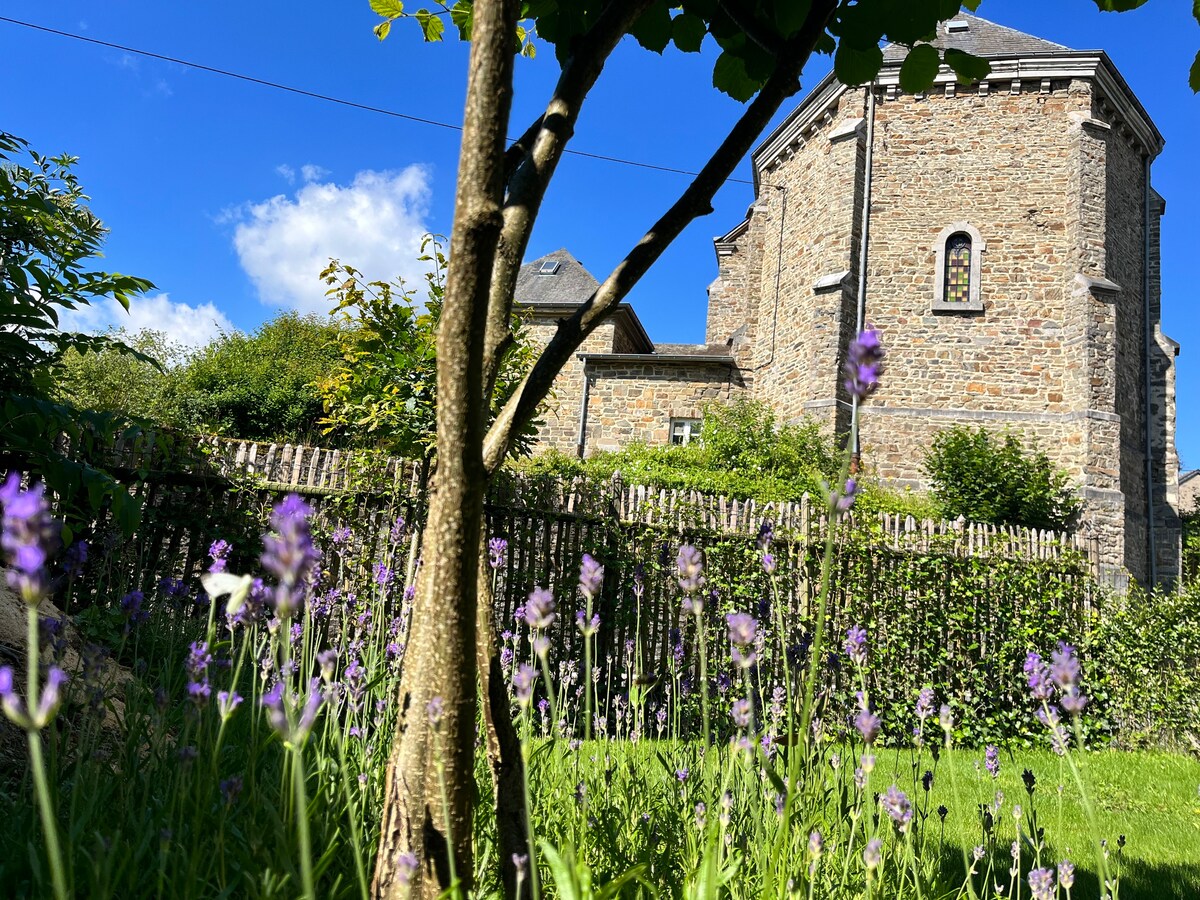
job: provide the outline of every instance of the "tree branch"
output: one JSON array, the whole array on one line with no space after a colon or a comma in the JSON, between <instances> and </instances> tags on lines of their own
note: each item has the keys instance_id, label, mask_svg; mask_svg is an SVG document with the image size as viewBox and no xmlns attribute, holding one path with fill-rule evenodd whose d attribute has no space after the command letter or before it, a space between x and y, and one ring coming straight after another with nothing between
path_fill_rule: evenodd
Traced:
<instances>
[{"instance_id":1,"label":"tree branch","mask_svg":"<svg viewBox=\"0 0 1200 900\"><path fill-rule=\"evenodd\" d=\"M584 101L618 42L653 0L610 0L590 29L575 42L544 113L506 155L506 168L518 147L526 148L523 156L510 173L504 211L504 225L499 239L492 273L484 364L486 396L491 396L503 357L511 342L511 318L516 280L541 203L565 148L572 136Z\"/></svg>"},{"instance_id":2,"label":"tree branch","mask_svg":"<svg viewBox=\"0 0 1200 900\"><path fill-rule=\"evenodd\" d=\"M484 462L490 474L504 461L514 435L529 422L565 364L590 333L607 317L686 226L701 215L710 213L712 197L731 174L782 104L799 90L799 76L836 6L836 0L816 0L802 29L785 44L772 75L690 185L673 205L638 242L585 303L571 317L560 322L557 331L528 374L493 423L485 441Z\"/></svg>"},{"instance_id":3,"label":"tree branch","mask_svg":"<svg viewBox=\"0 0 1200 900\"><path fill-rule=\"evenodd\" d=\"M761 25L755 17L753 11L745 8L735 0L718 0L718 6L748 37L764 50L776 57L780 55L785 49L784 41ZM785 2L794 2L794 0L785 0Z\"/></svg>"}]
</instances>

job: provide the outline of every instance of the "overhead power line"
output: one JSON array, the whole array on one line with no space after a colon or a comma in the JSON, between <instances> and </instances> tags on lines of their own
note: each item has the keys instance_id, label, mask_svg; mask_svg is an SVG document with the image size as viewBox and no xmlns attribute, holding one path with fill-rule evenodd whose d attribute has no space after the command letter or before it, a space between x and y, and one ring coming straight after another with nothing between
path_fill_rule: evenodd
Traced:
<instances>
[{"instance_id":1,"label":"overhead power line","mask_svg":"<svg viewBox=\"0 0 1200 900\"><path fill-rule=\"evenodd\" d=\"M174 64L220 76L333 104L425 125L461 132L462 126L355 101L170 56L151 51L102 40L0 15L1 22L68 39ZM655 171L691 177L699 174L693 171L568 148L563 153L574 156ZM728 183L753 184L753 182L743 179L729 178Z\"/></svg>"}]
</instances>

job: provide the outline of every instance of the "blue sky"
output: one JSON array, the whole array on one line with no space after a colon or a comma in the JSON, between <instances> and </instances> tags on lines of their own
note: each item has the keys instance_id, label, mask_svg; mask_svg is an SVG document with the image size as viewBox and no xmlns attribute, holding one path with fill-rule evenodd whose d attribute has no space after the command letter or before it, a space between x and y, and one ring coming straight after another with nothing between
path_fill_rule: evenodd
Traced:
<instances>
[{"instance_id":1,"label":"blue sky","mask_svg":"<svg viewBox=\"0 0 1200 900\"><path fill-rule=\"evenodd\" d=\"M412 248L422 231L449 232L458 133L303 97L0 23L0 128L28 139L38 151L81 156L78 171L97 212L111 229L105 267L151 278L160 290L140 302L129 324L155 326L196 342L220 327L253 328L280 308L325 309L315 274L326 255L337 255L375 277L415 272ZM181 11L150 1L6 0L1 15L421 117L455 123L461 118L467 49L455 41L423 46L412 23L380 45L370 31L376 20L365 0L209 1ZM1200 320L1192 312L1191 272L1198 248L1200 189L1194 160L1200 139L1200 100L1187 89L1187 70L1200 43L1200 29L1182 0L1154 0L1131 14L1100 14L1091 0L984 0L979 15L1075 48L1107 50L1168 140L1152 177L1169 204L1163 224L1164 329L1180 343L1178 444L1185 467L1200 466L1200 427L1189 400L1200 387ZM712 40L701 55L651 55L626 39L589 99L574 148L692 171L701 165L742 107L711 89ZM575 157L563 162L530 246L531 257L565 246L601 277L687 184L682 176ZM748 184L730 183L718 195L715 214L689 227L631 297L652 339L697 343L704 338L705 289L717 272L710 239L739 222L752 198ZM519 63L512 132L517 133L538 113L557 72L549 51ZM827 60L818 57L804 76L809 87L828 71ZM101 308L85 322L94 326L117 317Z\"/></svg>"}]
</instances>

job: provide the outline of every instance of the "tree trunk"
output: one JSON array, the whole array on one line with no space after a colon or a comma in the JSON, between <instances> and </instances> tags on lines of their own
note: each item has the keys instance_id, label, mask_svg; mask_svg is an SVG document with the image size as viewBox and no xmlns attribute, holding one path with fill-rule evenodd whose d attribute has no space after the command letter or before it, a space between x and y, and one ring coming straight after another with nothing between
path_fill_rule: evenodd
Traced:
<instances>
[{"instance_id":1,"label":"tree trunk","mask_svg":"<svg viewBox=\"0 0 1200 900\"><path fill-rule=\"evenodd\" d=\"M481 457L485 423L483 356L489 283L502 219L504 142L511 101L516 0L482 0L476 4L451 246L454 250L438 332L437 468L431 485L429 513L422 543L422 563L408 641L409 653L399 687L399 720L387 772L380 842L372 888L376 900L414 897L435 898L456 879L466 892L473 878L472 844L477 673L475 655L478 564L486 474ZM445 715L434 725L427 710L434 697L441 699Z\"/></svg>"},{"instance_id":2,"label":"tree trunk","mask_svg":"<svg viewBox=\"0 0 1200 900\"><path fill-rule=\"evenodd\" d=\"M505 897L515 898L517 883L514 856L527 854L528 821L524 801L524 768L519 739L511 714L510 701L500 659L493 614L492 573L487 563L486 533L480 540L476 642L477 662L481 687L481 701L485 749L492 779L499 862ZM521 900L530 896L530 881L523 881Z\"/></svg>"}]
</instances>

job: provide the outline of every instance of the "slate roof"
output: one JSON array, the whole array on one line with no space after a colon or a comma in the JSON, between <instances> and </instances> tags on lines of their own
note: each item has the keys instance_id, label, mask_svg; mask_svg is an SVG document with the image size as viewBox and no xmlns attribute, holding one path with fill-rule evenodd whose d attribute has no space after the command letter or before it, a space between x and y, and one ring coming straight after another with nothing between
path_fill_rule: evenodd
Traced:
<instances>
[{"instance_id":1,"label":"slate roof","mask_svg":"<svg viewBox=\"0 0 1200 900\"><path fill-rule=\"evenodd\" d=\"M535 305L569 304L576 305L585 302L600 284L566 249L560 249L523 265L519 271L513 298L519 303ZM539 275L541 263L552 260L561 263L554 275Z\"/></svg>"},{"instance_id":2,"label":"slate roof","mask_svg":"<svg viewBox=\"0 0 1200 900\"><path fill-rule=\"evenodd\" d=\"M951 22L967 22L966 31L948 31L949 22L941 22L937 28L937 38L931 43L939 49L955 48L983 58L997 58L1061 52L1070 48L981 18L962 11ZM908 48L898 44L888 44L883 50L885 63L901 62L907 56Z\"/></svg>"}]
</instances>

